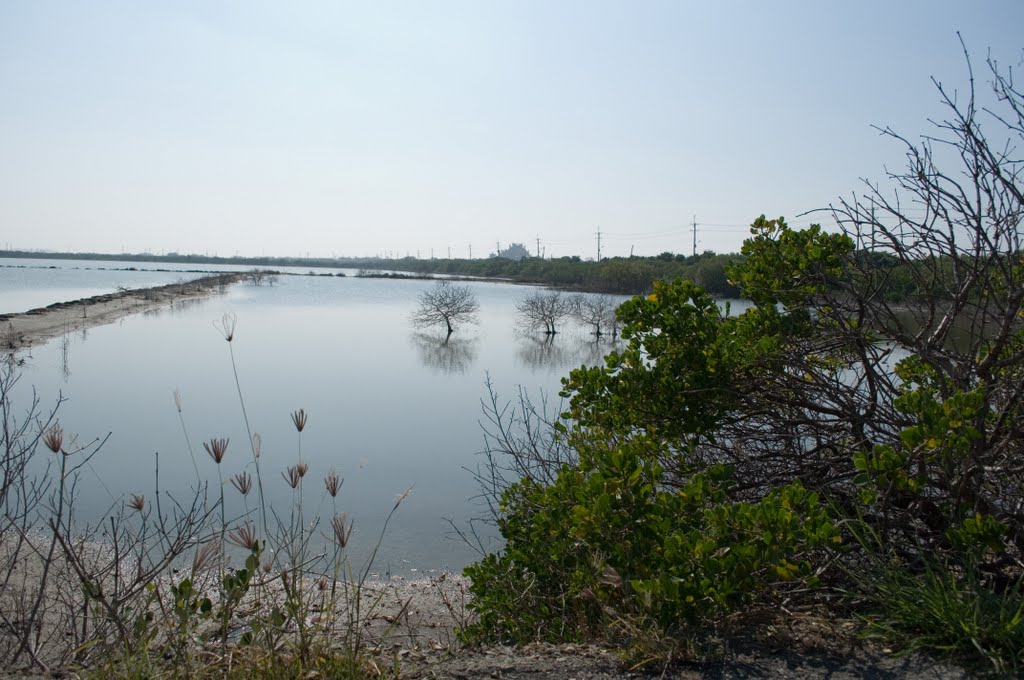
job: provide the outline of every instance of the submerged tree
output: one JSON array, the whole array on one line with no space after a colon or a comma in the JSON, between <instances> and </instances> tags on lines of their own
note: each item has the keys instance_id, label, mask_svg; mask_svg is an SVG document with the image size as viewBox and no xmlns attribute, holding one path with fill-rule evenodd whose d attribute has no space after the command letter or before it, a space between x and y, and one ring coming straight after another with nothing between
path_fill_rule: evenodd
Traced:
<instances>
[{"instance_id":1,"label":"submerged tree","mask_svg":"<svg viewBox=\"0 0 1024 680\"><path fill-rule=\"evenodd\" d=\"M573 299L558 291L536 291L514 303L520 318L520 323L526 330L542 330L545 335L551 336L557 333L557 325L573 312Z\"/></svg>"},{"instance_id":2,"label":"submerged tree","mask_svg":"<svg viewBox=\"0 0 1024 680\"><path fill-rule=\"evenodd\" d=\"M591 333L597 340L606 335L618 335L618 324L615 312L618 304L614 297L606 295L585 295L581 294L574 297L572 308L572 316L581 324L588 328Z\"/></svg>"},{"instance_id":3,"label":"submerged tree","mask_svg":"<svg viewBox=\"0 0 1024 680\"><path fill-rule=\"evenodd\" d=\"M420 329L435 326L443 326L446 330L446 337L453 333L456 324L468 323L473 324L478 323L479 304L470 287L455 285L446 280L439 280L433 289L423 291L419 296L419 305L411 317L412 324Z\"/></svg>"}]
</instances>

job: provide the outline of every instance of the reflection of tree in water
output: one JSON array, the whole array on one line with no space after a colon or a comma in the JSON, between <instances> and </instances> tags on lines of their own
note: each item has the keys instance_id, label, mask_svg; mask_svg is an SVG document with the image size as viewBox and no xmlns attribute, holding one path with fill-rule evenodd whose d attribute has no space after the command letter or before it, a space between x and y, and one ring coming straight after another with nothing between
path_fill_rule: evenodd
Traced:
<instances>
[{"instance_id":1,"label":"reflection of tree in water","mask_svg":"<svg viewBox=\"0 0 1024 680\"><path fill-rule=\"evenodd\" d=\"M596 340L591 336L584 337L559 334L554 336L523 336L519 344L518 355L521 362L532 369L565 369L582 364L593 365L603 365L605 355L616 347L617 343L603 339Z\"/></svg>"},{"instance_id":2,"label":"reflection of tree in water","mask_svg":"<svg viewBox=\"0 0 1024 680\"><path fill-rule=\"evenodd\" d=\"M196 297L194 298L182 298L170 300L167 304L162 304L142 311L141 314L146 317L159 317L165 315L169 315L173 316L194 307L198 307L208 302L208 298L204 297Z\"/></svg>"},{"instance_id":3,"label":"reflection of tree in water","mask_svg":"<svg viewBox=\"0 0 1024 680\"><path fill-rule=\"evenodd\" d=\"M469 368L476 359L478 353L476 339L469 340L450 336L446 339L443 334L436 334L415 332L410 335L411 341L418 351L421 361L424 365L438 370L447 374L457 373L462 374Z\"/></svg>"},{"instance_id":4,"label":"reflection of tree in water","mask_svg":"<svg viewBox=\"0 0 1024 680\"><path fill-rule=\"evenodd\" d=\"M518 354L521 361L532 369L554 368L563 367L574 354L566 343L556 336L549 335L540 337L524 337L519 346Z\"/></svg>"},{"instance_id":5,"label":"reflection of tree in water","mask_svg":"<svg viewBox=\"0 0 1024 680\"><path fill-rule=\"evenodd\" d=\"M61 372L64 382L68 381L71 375L71 371L69 361L69 357L71 338L71 332L70 330L66 325L64 334L62 336L60 345L61 353Z\"/></svg>"},{"instance_id":6,"label":"reflection of tree in water","mask_svg":"<svg viewBox=\"0 0 1024 680\"><path fill-rule=\"evenodd\" d=\"M581 338L577 359L575 365L584 364L592 366L600 365L605 366L605 356L612 351L619 348L620 344L617 337L608 338L604 337L596 338L591 335L585 338Z\"/></svg>"}]
</instances>

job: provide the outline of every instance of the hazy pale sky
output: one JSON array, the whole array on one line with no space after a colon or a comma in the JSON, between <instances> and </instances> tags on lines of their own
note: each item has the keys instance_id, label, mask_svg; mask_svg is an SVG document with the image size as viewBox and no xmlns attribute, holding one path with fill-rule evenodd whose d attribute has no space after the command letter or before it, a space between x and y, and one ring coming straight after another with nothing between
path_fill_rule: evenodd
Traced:
<instances>
[{"instance_id":1,"label":"hazy pale sky","mask_svg":"<svg viewBox=\"0 0 1024 680\"><path fill-rule=\"evenodd\" d=\"M917 137L942 110L929 76L963 89L967 74L956 31L960 30L981 75L987 53L1024 71L1024 0L888 0L772 2L652 1L285 2L0 0L0 247L81 251L168 251L252 255L400 255L479 256L517 241L550 255L596 256L599 228L603 256L691 251L693 216L697 216L698 250L736 251L754 216L793 216L859 190L861 178L882 179L885 166L900 167L902 151L870 127L879 123Z\"/></svg>"}]
</instances>

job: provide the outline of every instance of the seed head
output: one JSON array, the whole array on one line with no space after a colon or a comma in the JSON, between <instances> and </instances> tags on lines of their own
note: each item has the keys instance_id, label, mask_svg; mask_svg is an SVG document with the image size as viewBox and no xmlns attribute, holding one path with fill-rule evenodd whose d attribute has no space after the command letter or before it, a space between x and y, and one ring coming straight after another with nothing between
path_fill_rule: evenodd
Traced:
<instances>
[{"instance_id":1,"label":"seed head","mask_svg":"<svg viewBox=\"0 0 1024 680\"><path fill-rule=\"evenodd\" d=\"M334 516L331 521L335 539L339 547L345 549L351 534L353 524L348 519L348 513L339 513Z\"/></svg>"},{"instance_id":2,"label":"seed head","mask_svg":"<svg viewBox=\"0 0 1024 680\"><path fill-rule=\"evenodd\" d=\"M292 489L296 489L301 481L301 476L299 473L298 466L290 466L287 470L287 474L282 473L282 476Z\"/></svg>"},{"instance_id":3,"label":"seed head","mask_svg":"<svg viewBox=\"0 0 1024 680\"><path fill-rule=\"evenodd\" d=\"M325 485L328 492L332 498L336 497L342 485L344 480L337 475L336 471L332 469L325 478Z\"/></svg>"},{"instance_id":4,"label":"seed head","mask_svg":"<svg viewBox=\"0 0 1024 680\"><path fill-rule=\"evenodd\" d=\"M232 485L244 496L248 495L252 488L252 478L247 472L243 471L231 478Z\"/></svg>"},{"instance_id":5,"label":"seed head","mask_svg":"<svg viewBox=\"0 0 1024 680\"><path fill-rule=\"evenodd\" d=\"M196 552L192 566L192 575L200 573L204 568L217 553L219 551L220 545L216 540L205 542Z\"/></svg>"},{"instance_id":6,"label":"seed head","mask_svg":"<svg viewBox=\"0 0 1024 680\"><path fill-rule=\"evenodd\" d=\"M256 548L259 544L255 529L249 522L237 527L229 532L226 540L230 543L250 551Z\"/></svg>"},{"instance_id":7,"label":"seed head","mask_svg":"<svg viewBox=\"0 0 1024 680\"><path fill-rule=\"evenodd\" d=\"M257 432L252 434L252 442L254 454L256 458L259 458L261 452L262 440L262 436Z\"/></svg>"},{"instance_id":8,"label":"seed head","mask_svg":"<svg viewBox=\"0 0 1024 680\"><path fill-rule=\"evenodd\" d=\"M302 432L306 424L307 418L307 413L301 408L291 414L292 421L298 432Z\"/></svg>"},{"instance_id":9,"label":"seed head","mask_svg":"<svg viewBox=\"0 0 1024 680\"><path fill-rule=\"evenodd\" d=\"M414 487L411 486L397 497L394 505L393 510L398 508L404 500L408 497Z\"/></svg>"},{"instance_id":10,"label":"seed head","mask_svg":"<svg viewBox=\"0 0 1024 680\"><path fill-rule=\"evenodd\" d=\"M307 472L309 468L308 463L300 462L295 466L297 470L298 474L300 478L304 477Z\"/></svg>"},{"instance_id":11,"label":"seed head","mask_svg":"<svg viewBox=\"0 0 1024 680\"><path fill-rule=\"evenodd\" d=\"M140 495L132 494L128 502L128 506L132 509L141 513L145 507L145 503L144 496Z\"/></svg>"},{"instance_id":12,"label":"seed head","mask_svg":"<svg viewBox=\"0 0 1024 680\"><path fill-rule=\"evenodd\" d=\"M229 343L233 340L237 318L232 312L228 314L224 314L219 324L215 323L215 325L224 337Z\"/></svg>"},{"instance_id":13,"label":"seed head","mask_svg":"<svg viewBox=\"0 0 1024 680\"><path fill-rule=\"evenodd\" d=\"M623 580L619 573L611 566L606 565L600 579L600 583L607 585L615 589L620 589L623 584Z\"/></svg>"},{"instance_id":14,"label":"seed head","mask_svg":"<svg viewBox=\"0 0 1024 680\"><path fill-rule=\"evenodd\" d=\"M220 464L225 454L229 442L229 438L213 438L208 442L204 442L203 446L216 463Z\"/></svg>"},{"instance_id":15,"label":"seed head","mask_svg":"<svg viewBox=\"0 0 1024 680\"><path fill-rule=\"evenodd\" d=\"M179 389L175 388L173 391L173 396L176 408L179 413L182 413L183 408L183 404L181 394Z\"/></svg>"},{"instance_id":16,"label":"seed head","mask_svg":"<svg viewBox=\"0 0 1024 680\"><path fill-rule=\"evenodd\" d=\"M57 453L62 452L63 438L63 429L58 425L56 424L43 434L43 440L45 444L52 452Z\"/></svg>"}]
</instances>

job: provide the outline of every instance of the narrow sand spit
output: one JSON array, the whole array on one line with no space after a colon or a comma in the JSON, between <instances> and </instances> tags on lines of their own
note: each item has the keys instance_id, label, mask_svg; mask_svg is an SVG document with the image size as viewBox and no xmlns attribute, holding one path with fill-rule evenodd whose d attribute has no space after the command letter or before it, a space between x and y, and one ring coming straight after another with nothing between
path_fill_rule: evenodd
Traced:
<instances>
[{"instance_id":1,"label":"narrow sand spit","mask_svg":"<svg viewBox=\"0 0 1024 680\"><path fill-rule=\"evenodd\" d=\"M74 301L54 303L46 307L15 314L0 314L0 351L16 351L67 333L113 322L125 316L210 296L243 279L248 274L231 272L214 274L188 281L150 288L130 289Z\"/></svg>"}]
</instances>

